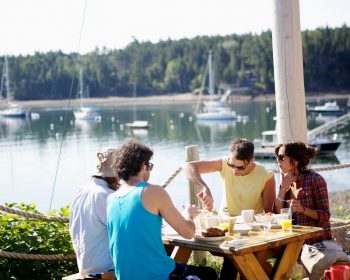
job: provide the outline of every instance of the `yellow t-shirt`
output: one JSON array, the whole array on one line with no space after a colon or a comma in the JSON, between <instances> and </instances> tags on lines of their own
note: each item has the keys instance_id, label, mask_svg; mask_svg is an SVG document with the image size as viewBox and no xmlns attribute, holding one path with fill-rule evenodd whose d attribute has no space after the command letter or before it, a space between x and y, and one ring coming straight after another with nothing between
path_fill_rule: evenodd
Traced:
<instances>
[{"instance_id":1,"label":"yellow t-shirt","mask_svg":"<svg viewBox=\"0 0 350 280\"><path fill-rule=\"evenodd\" d=\"M264 211L262 201L262 193L264 189L266 182L274 175L272 171L268 171L261 165L255 162L255 166L252 172L244 176L235 176L232 169L226 164L227 158L222 158L222 169L220 173L224 183L226 200L226 205L228 208L229 214L235 216L241 214L241 210L248 209L253 209L256 213L260 213Z\"/></svg>"}]
</instances>

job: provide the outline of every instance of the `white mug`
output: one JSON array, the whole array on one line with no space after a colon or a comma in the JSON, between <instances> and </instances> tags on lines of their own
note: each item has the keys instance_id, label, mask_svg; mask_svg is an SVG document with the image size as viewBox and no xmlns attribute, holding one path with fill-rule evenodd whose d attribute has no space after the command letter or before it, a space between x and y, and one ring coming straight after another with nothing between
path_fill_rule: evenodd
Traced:
<instances>
[{"instance_id":1,"label":"white mug","mask_svg":"<svg viewBox=\"0 0 350 280\"><path fill-rule=\"evenodd\" d=\"M241 215L244 222L245 223L250 223L254 221L254 210L250 209L246 209L248 210L241 210Z\"/></svg>"}]
</instances>

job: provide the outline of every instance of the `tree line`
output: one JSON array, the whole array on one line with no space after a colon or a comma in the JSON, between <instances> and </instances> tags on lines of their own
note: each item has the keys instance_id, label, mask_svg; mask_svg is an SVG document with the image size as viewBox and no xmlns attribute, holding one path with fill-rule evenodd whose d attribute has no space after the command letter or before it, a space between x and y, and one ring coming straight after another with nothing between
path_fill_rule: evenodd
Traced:
<instances>
[{"instance_id":1,"label":"tree line","mask_svg":"<svg viewBox=\"0 0 350 280\"><path fill-rule=\"evenodd\" d=\"M161 41L157 43L133 41L122 50L98 49L84 55L78 55L74 53L66 54L60 51L8 57L10 73L11 89L16 100L62 99L76 96L80 67L83 71L84 83L89 86L90 97L125 96L133 96L133 85L137 87L137 96L158 95L191 92L200 87L205 70L209 49L213 54L213 65L216 88L220 83L232 87L243 87L248 88L250 94L261 94L274 92L274 80L272 42L272 34L270 30L259 34L251 34L219 36L199 36L192 39L171 40ZM350 28L345 25L337 28L326 27L302 32L304 72L305 92L318 91L337 91L350 89ZM2 70L4 60L1 56L0 66Z\"/></svg>"}]
</instances>

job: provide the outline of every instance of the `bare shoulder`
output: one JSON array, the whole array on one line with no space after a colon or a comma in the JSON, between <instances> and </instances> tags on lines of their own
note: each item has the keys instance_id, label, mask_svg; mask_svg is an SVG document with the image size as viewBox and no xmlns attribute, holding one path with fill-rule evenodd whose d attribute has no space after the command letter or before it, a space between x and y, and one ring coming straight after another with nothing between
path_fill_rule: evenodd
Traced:
<instances>
[{"instance_id":1,"label":"bare shoulder","mask_svg":"<svg viewBox=\"0 0 350 280\"><path fill-rule=\"evenodd\" d=\"M168 196L167 192L164 189L164 188L158 185L149 184L144 188L144 192L150 194L154 196Z\"/></svg>"}]
</instances>

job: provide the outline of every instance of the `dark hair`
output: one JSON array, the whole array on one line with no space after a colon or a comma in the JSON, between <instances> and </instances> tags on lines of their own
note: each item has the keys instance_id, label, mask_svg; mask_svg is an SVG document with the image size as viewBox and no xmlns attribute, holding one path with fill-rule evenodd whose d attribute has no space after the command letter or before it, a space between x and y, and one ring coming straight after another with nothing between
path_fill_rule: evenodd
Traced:
<instances>
[{"instance_id":1,"label":"dark hair","mask_svg":"<svg viewBox=\"0 0 350 280\"><path fill-rule=\"evenodd\" d=\"M106 177L94 175L92 177L106 181L108 183L108 187L111 189L116 190L120 187L120 181L118 177Z\"/></svg>"},{"instance_id":2,"label":"dark hair","mask_svg":"<svg viewBox=\"0 0 350 280\"><path fill-rule=\"evenodd\" d=\"M253 143L244 138L237 138L232 141L230 145L229 150L232 154L237 160L248 161L249 161L253 158L254 152L254 147Z\"/></svg>"},{"instance_id":3,"label":"dark hair","mask_svg":"<svg viewBox=\"0 0 350 280\"><path fill-rule=\"evenodd\" d=\"M279 149L283 146L285 149L285 155L294 160L299 162L298 163L297 168L300 173L304 173L308 171L308 167L307 167L310 161L310 159L314 157L316 153L315 148L304 143L300 141L290 141L286 143L278 145L275 149L275 155L279 155L278 154Z\"/></svg>"},{"instance_id":4,"label":"dark hair","mask_svg":"<svg viewBox=\"0 0 350 280\"><path fill-rule=\"evenodd\" d=\"M153 155L153 151L149 147L142 143L134 139L129 139L124 143L119 152L114 163L114 168L116 168L118 177L125 181L129 180L130 177L135 176L141 171L142 164L148 164L150 160Z\"/></svg>"}]
</instances>

